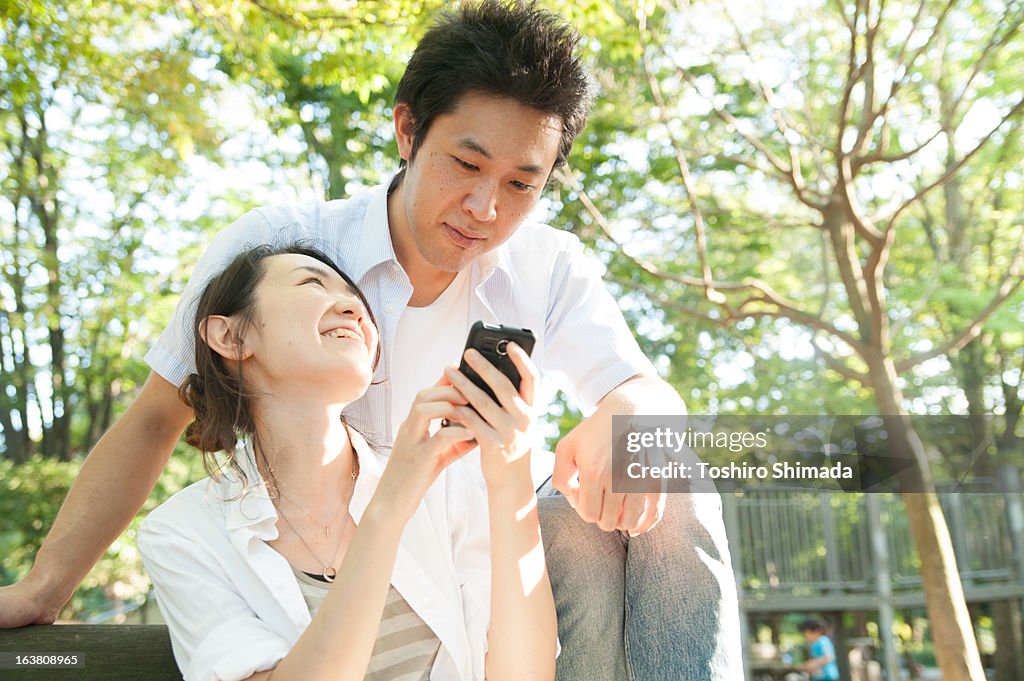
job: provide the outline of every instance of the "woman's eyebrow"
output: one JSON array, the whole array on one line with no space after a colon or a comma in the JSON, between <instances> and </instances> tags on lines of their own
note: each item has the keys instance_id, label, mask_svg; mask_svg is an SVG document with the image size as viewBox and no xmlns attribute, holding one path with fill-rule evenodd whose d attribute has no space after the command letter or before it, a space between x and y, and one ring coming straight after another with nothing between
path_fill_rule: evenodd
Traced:
<instances>
[{"instance_id":1,"label":"woman's eyebrow","mask_svg":"<svg viewBox=\"0 0 1024 681\"><path fill-rule=\"evenodd\" d=\"M293 273L299 271L306 271L310 273L318 275L322 277L330 277L330 273L325 269L313 266L305 265L296 267L292 271Z\"/></svg>"}]
</instances>

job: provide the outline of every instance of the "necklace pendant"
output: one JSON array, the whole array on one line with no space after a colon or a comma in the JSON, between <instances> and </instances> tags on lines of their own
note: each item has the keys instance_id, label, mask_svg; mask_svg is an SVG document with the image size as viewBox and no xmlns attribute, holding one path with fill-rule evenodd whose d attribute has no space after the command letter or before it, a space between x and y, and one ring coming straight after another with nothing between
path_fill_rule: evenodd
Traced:
<instances>
[{"instance_id":1,"label":"necklace pendant","mask_svg":"<svg viewBox=\"0 0 1024 681\"><path fill-rule=\"evenodd\" d=\"M329 527L328 526L324 526L324 535L325 537L329 537L330 535Z\"/></svg>"},{"instance_id":2,"label":"necklace pendant","mask_svg":"<svg viewBox=\"0 0 1024 681\"><path fill-rule=\"evenodd\" d=\"M323 569L322 575L324 579L327 583L333 583L335 580L337 574L335 568L331 566L328 566Z\"/></svg>"}]
</instances>

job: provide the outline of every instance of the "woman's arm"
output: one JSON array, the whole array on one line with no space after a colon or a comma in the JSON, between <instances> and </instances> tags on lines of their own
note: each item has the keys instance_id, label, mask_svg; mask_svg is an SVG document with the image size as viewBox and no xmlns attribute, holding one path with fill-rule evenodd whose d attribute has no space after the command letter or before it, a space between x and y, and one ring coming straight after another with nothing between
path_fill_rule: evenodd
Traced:
<instances>
[{"instance_id":1,"label":"woman's arm","mask_svg":"<svg viewBox=\"0 0 1024 681\"><path fill-rule=\"evenodd\" d=\"M455 418L455 402L462 402L461 396L450 387L435 386L418 394L408 418L401 426L382 478L354 534L330 591L308 627L285 658L273 670L252 675L252 679L315 681L319 679L362 681L371 657L387 595L403 527L415 512L422 498L441 470L473 448L471 431L459 428L445 428L431 436L428 430L432 419Z\"/></svg>"},{"instance_id":2,"label":"woman's arm","mask_svg":"<svg viewBox=\"0 0 1024 681\"><path fill-rule=\"evenodd\" d=\"M488 633L488 649L486 663L488 681L542 679L554 679L557 632L556 612L548 577L538 521L537 502L527 464L525 477L499 488L488 484L489 517L491 536L491 622Z\"/></svg>"},{"instance_id":3,"label":"woman's arm","mask_svg":"<svg viewBox=\"0 0 1024 681\"><path fill-rule=\"evenodd\" d=\"M556 612L547 572L538 519L537 502L530 473L529 432L533 424L532 405L537 372L527 355L516 345L510 344L507 351L523 379L517 392L507 378L473 351L467 352L466 360L491 387L501 402L499 406L458 371L450 370L446 376L477 411L464 407L457 408L458 420L466 424L475 434L481 450L481 466L488 492L491 571L491 612L485 668L488 681L554 679L557 638Z\"/></svg>"},{"instance_id":4,"label":"woman's arm","mask_svg":"<svg viewBox=\"0 0 1024 681\"><path fill-rule=\"evenodd\" d=\"M366 510L355 532L331 589L310 624L284 659L272 670L255 674L250 679L299 679L303 681L321 679L362 681L369 663L385 603L400 538L406 519L398 516L389 508L390 495L379 488Z\"/></svg>"}]
</instances>

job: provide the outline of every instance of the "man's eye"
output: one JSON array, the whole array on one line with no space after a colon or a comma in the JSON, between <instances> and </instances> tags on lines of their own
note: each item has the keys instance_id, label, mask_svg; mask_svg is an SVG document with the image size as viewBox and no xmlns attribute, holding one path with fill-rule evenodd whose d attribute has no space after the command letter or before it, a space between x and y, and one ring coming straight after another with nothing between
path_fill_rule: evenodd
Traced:
<instances>
[{"instance_id":1,"label":"man's eye","mask_svg":"<svg viewBox=\"0 0 1024 681\"><path fill-rule=\"evenodd\" d=\"M479 169L476 165L467 162L457 157L453 156L452 158L462 167L467 170L471 170L474 171Z\"/></svg>"},{"instance_id":2,"label":"man's eye","mask_svg":"<svg viewBox=\"0 0 1024 681\"><path fill-rule=\"evenodd\" d=\"M521 191L526 191L533 190L534 186L517 180L511 182L512 186Z\"/></svg>"}]
</instances>

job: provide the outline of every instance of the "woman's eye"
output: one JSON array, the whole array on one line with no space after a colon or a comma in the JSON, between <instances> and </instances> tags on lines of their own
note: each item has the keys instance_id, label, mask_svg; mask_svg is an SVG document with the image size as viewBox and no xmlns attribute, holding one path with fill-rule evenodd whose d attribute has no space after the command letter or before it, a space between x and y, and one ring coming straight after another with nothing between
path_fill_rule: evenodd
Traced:
<instances>
[{"instance_id":1,"label":"woman's eye","mask_svg":"<svg viewBox=\"0 0 1024 681\"><path fill-rule=\"evenodd\" d=\"M311 283L314 283L324 288L324 283L322 279L318 277L309 277L302 282L302 286L303 285Z\"/></svg>"}]
</instances>

